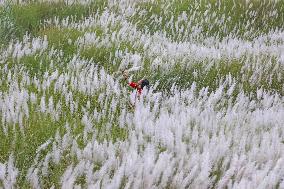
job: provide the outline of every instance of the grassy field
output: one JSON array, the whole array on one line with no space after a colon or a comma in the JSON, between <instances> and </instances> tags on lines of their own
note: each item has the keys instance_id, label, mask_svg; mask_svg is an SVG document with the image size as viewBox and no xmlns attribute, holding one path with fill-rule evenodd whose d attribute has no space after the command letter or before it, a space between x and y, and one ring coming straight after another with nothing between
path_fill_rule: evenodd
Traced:
<instances>
[{"instance_id":1,"label":"grassy field","mask_svg":"<svg viewBox=\"0 0 284 189\"><path fill-rule=\"evenodd\" d=\"M199 1L190 0L142 1L126 0L118 2L99 0L92 1L78 0L58 1L48 0L20 2L4 0L0 2L0 170L0 188L284 188L284 182L284 31L284 1L205 0ZM145 91L132 108L131 100L135 93L120 76L121 70L142 67L136 72L131 72L131 80L136 81L142 78L147 78L151 84L149 91Z\"/></svg>"}]
</instances>

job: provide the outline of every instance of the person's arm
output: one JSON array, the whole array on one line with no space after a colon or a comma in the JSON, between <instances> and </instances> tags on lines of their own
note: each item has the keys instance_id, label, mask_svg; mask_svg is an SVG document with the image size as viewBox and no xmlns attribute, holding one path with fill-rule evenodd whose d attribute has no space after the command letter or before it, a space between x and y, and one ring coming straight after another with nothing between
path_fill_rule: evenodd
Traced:
<instances>
[{"instance_id":1,"label":"person's arm","mask_svg":"<svg viewBox=\"0 0 284 189\"><path fill-rule=\"evenodd\" d=\"M127 70L123 71L122 73L125 80L129 86L135 89L137 88L138 84L134 82L129 82L128 79L128 74Z\"/></svg>"},{"instance_id":2,"label":"person's arm","mask_svg":"<svg viewBox=\"0 0 284 189\"><path fill-rule=\"evenodd\" d=\"M122 74L126 82L128 79L129 75L127 70L123 70L125 71L122 71Z\"/></svg>"}]
</instances>

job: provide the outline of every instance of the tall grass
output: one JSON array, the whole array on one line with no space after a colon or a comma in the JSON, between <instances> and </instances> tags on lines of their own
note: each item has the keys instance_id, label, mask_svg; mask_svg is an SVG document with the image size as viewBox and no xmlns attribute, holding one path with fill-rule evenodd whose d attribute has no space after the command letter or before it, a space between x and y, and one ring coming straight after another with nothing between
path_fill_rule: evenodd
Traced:
<instances>
[{"instance_id":1,"label":"tall grass","mask_svg":"<svg viewBox=\"0 0 284 189\"><path fill-rule=\"evenodd\" d=\"M167 36L173 40L180 41L191 39L198 40L198 37L215 37L220 40L221 40L227 37L234 37L249 40L261 35L266 34L272 30L277 30L283 28L284 15L283 14L284 6L282 1L238 1L234 0L224 1L201 1L198 3L192 0L184 0L182 1L172 1L168 3L164 3L160 1L150 2L144 2L136 4L138 11L129 17L130 22L137 23L137 28L153 33L161 31L165 32ZM195 30L199 30L196 37L194 33ZM191 35L187 35L188 32Z\"/></svg>"},{"instance_id":2,"label":"tall grass","mask_svg":"<svg viewBox=\"0 0 284 189\"><path fill-rule=\"evenodd\" d=\"M283 23L284 5L282 1L194 1L190 0L176 1L49 1L42 0L25 2L7 1L0 2L1 43L0 62L0 188L170 188L282 188L284 175L283 149L284 141L284 113L283 104L284 84ZM137 81L144 77L150 80L151 86L149 90L144 90L138 101L136 91L129 88L126 81L120 76L121 70L142 67L136 72L130 72L131 81Z\"/></svg>"},{"instance_id":3,"label":"tall grass","mask_svg":"<svg viewBox=\"0 0 284 189\"><path fill-rule=\"evenodd\" d=\"M68 18L75 21L96 13L102 11L105 5L105 2L99 0L92 3L86 5L74 3L70 5L67 3L62 1L56 2L44 2L40 3L35 1L24 5L20 4L6 4L6 6L2 7L1 15L0 16L4 26L1 33L7 35L3 38L9 40L17 38L20 40L27 33L33 36L37 36L39 31L46 21L53 18L56 18L60 20L64 18Z\"/></svg>"}]
</instances>

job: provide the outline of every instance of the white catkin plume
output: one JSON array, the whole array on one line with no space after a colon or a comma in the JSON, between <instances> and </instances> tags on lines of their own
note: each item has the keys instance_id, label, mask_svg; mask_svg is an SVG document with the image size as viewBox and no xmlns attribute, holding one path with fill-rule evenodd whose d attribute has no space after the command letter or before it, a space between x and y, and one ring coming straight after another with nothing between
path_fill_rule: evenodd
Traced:
<instances>
[{"instance_id":1,"label":"white catkin plume","mask_svg":"<svg viewBox=\"0 0 284 189\"><path fill-rule=\"evenodd\" d=\"M40 146L37 148L36 153L37 154L41 151L46 149L51 142L51 139L48 140Z\"/></svg>"},{"instance_id":2,"label":"white catkin plume","mask_svg":"<svg viewBox=\"0 0 284 189\"><path fill-rule=\"evenodd\" d=\"M9 158L8 162L7 162L4 164L0 164L0 180L1 180L4 187L5 188L15 188L17 187L16 183L17 181L17 177L19 173L18 169L15 167L14 163L14 159L13 155L10 155Z\"/></svg>"},{"instance_id":3,"label":"white catkin plume","mask_svg":"<svg viewBox=\"0 0 284 189\"><path fill-rule=\"evenodd\" d=\"M46 106L45 103L46 105L45 101L45 97L43 96L41 97L40 106L40 110L43 114L46 110Z\"/></svg>"}]
</instances>

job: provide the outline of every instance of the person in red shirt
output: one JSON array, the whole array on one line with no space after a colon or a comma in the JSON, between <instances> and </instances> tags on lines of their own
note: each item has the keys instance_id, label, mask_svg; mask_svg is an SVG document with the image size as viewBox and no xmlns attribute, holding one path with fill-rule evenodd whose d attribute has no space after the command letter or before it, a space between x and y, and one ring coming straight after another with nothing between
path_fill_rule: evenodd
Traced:
<instances>
[{"instance_id":1,"label":"person in red shirt","mask_svg":"<svg viewBox=\"0 0 284 189\"><path fill-rule=\"evenodd\" d=\"M139 80L136 84L136 82L129 82L128 85L133 88L137 90L139 97L142 93L142 91L145 86L148 88L149 88L149 81L146 79L141 79L143 80ZM126 71L124 71L123 74L124 79L127 80L128 78L128 72Z\"/></svg>"},{"instance_id":2,"label":"person in red shirt","mask_svg":"<svg viewBox=\"0 0 284 189\"><path fill-rule=\"evenodd\" d=\"M146 79L139 80L136 84L136 82L128 82L128 71L127 70L123 71L123 76L124 78L127 82L130 87L136 89L137 93L136 91L135 97L132 101L130 97L130 104L129 104L132 109L136 108L135 107L137 97L139 101L140 97L141 93L142 95L142 91L145 86L148 88L149 88L149 81Z\"/></svg>"}]
</instances>

